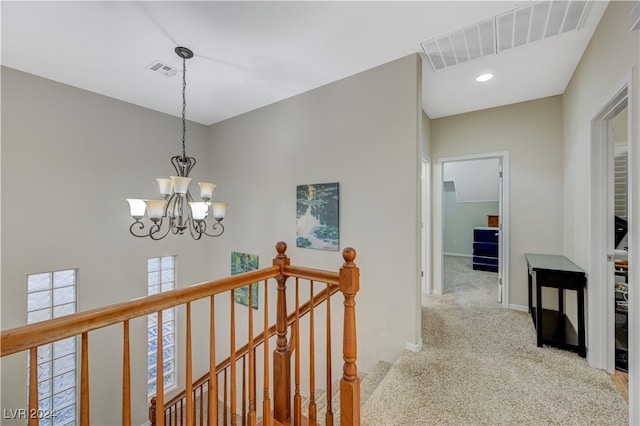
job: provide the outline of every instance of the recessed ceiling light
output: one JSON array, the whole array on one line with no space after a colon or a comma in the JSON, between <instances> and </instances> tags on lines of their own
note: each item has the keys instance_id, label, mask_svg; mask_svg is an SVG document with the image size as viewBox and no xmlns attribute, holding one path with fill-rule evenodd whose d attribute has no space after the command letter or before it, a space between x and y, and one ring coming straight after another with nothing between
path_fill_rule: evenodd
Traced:
<instances>
[{"instance_id":1,"label":"recessed ceiling light","mask_svg":"<svg viewBox=\"0 0 640 426\"><path fill-rule=\"evenodd\" d=\"M476 82L486 82L492 79L493 79L494 75L491 73L487 73L477 76L475 79Z\"/></svg>"}]
</instances>

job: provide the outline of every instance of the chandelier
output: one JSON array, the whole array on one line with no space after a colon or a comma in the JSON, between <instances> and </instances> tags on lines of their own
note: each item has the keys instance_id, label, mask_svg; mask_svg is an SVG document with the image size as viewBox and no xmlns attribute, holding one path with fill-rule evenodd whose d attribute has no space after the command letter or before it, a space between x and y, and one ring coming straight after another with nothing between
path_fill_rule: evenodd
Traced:
<instances>
[{"instance_id":1,"label":"chandelier","mask_svg":"<svg viewBox=\"0 0 640 426\"><path fill-rule=\"evenodd\" d=\"M225 215L227 203L212 202L212 194L217 185L206 182L198 182L202 201L195 201L189 191L189 185L192 179L189 174L196 162L195 157L187 157L185 147L186 123L186 59L193 57L193 53L190 49L183 47L176 47L175 52L183 61L182 108L182 155L171 157L171 162L178 176L157 179L162 200L127 199L134 222L130 227L130 233L137 237L149 237L154 240L161 240L170 233L183 235L187 229L194 240L198 240L204 235L211 237L221 236L225 229L221 222ZM206 221L211 211L214 220L210 225ZM142 220L146 213L151 223L146 225Z\"/></svg>"}]
</instances>

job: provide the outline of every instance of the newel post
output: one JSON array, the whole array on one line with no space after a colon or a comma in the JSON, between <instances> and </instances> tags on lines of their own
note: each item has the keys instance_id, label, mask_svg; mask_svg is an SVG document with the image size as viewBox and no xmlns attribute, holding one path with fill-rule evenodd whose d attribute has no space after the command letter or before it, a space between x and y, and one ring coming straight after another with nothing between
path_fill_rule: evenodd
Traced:
<instances>
[{"instance_id":1,"label":"newel post","mask_svg":"<svg viewBox=\"0 0 640 426\"><path fill-rule=\"evenodd\" d=\"M349 247L343 250L343 258L345 262L339 271L340 290L344 296L343 354L344 363L343 370L343 376L340 383L340 420L342 426L360 426L360 381L356 364L357 356L355 297L359 289L359 269L355 264L356 251Z\"/></svg>"},{"instance_id":2,"label":"newel post","mask_svg":"<svg viewBox=\"0 0 640 426\"><path fill-rule=\"evenodd\" d=\"M276 277L277 285L276 340L276 348L273 354L273 365L274 405L273 418L282 423L289 419L291 410L291 380L290 367L291 352L288 346L287 337L286 276L283 269L285 265L290 265L290 260L286 255L287 244L281 241L277 243L276 248L278 254L273 260L273 265L281 267L280 274Z\"/></svg>"}]
</instances>

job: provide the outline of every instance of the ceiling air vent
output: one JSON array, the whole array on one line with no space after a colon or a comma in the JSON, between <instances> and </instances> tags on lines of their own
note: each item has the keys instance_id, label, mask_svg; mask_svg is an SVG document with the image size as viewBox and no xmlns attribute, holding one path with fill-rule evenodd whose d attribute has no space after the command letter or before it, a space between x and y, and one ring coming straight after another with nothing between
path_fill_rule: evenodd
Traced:
<instances>
[{"instance_id":1,"label":"ceiling air vent","mask_svg":"<svg viewBox=\"0 0 640 426\"><path fill-rule=\"evenodd\" d=\"M509 49L561 34L579 29L588 9L589 1L576 0L566 1L537 1L502 14L482 20L466 27L444 34L422 42L421 46L435 71L485 56L496 54Z\"/></svg>"},{"instance_id":2,"label":"ceiling air vent","mask_svg":"<svg viewBox=\"0 0 640 426\"><path fill-rule=\"evenodd\" d=\"M549 1L535 2L526 6L496 16L497 47L499 53L503 51L529 43L579 29L587 12L589 1L570 0L572 1Z\"/></svg>"},{"instance_id":3,"label":"ceiling air vent","mask_svg":"<svg viewBox=\"0 0 640 426\"><path fill-rule=\"evenodd\" d=\"M155 60L157 61L152 62L147 68L155 72L156 72L160 73L169 77L173 77L177 74L178 70L170 66L160 62L160 61Z\"/></svg>"},{"instance_id":4,"label":"ceiling air vent","mask_svg":"<svg viewBox=\"0 0 640 426\"><path fill-rule=\"evenodd\" d=\"M495 41L494 18L489 18L466 27L434 38L420 43L423 49L433 67L436 71L446 67L454 65L488 55L495 54Z\"/></svg>"}]
</instances>

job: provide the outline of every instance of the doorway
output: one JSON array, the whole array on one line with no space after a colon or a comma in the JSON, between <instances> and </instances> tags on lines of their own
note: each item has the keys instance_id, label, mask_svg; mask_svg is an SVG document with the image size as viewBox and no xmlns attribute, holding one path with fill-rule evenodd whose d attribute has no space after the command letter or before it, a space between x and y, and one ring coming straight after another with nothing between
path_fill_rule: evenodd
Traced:
<instances>
[{"instance_id":1,"label":"doorway","mask_svg":"<svg viewBox=\"0 0 640 426\"><path fill-rule=\"evenodd\" d=\"M615 318L614 316L615 366L616 370L628 373L628 288L629 278L628 274L629 260L628 251L629 247L628 230L628 221L629 215L628 200L629 196L628 185L628 108L625 103L624 109L611 119L613 140L609 142L613 149L613 172L608 183L609 189L613 194L614 222L614 243L613 248L614 258Z\"/></svg>"},{"instance_id":2,"label":"doorway","mask_svg":"<svg viewBox=\"0 0 640 426\"><path fill-rule=\"evenodd\" d=\"M640 352L637 321L639 305L637 273L632 273L638 266L632 263L638 258L637 235L638 212L631 207L637 205L637 193L629 189L637 186L638 164L634 157L635 117L633 95L633 71L626 81L591 121L591 136L590 231L591 235L588 310L588 337L589 345L588 360L591 366L603 369L611 373L625 367L620 357L622 349L626 349L627 368L628 372L630 421L638 417L638 398L640 382L640 373L636 361ZM626 176L615 178L616 156L619 163L627 163ZM625 193L616 198L616 189Z\"/></svg>"},{"instance_id":3,"label":"doorway","mask_svg":"<svg viewBox=\"0 0 640 426\"><path fill-rule=\"evenodd\" d=\"M508 306L508 268L509 214L508 203L509 159L508 152L496 152L455 157L443 158L438 162L434 176L434 195L439 199L441 208L434 211L434 238L433 293L442 294L446 292L444 281L444 264L445 254L460 255L470 257L470 264L479 263L472 268L487 271L491 270L497 273L498 287L496 300L504 306ZM457 170L465 169L473 176L479 176L480 171L492 168L491 164L495 165L494 170L493 183L483 184L495 187L484 189L494 190L494 195L482 195L461 180L459 176L451 178L451 170L455 175ZM487 252L479 253L481 256L474 256L474 238L476 234L476 227L480 228L479 232L488 237L497 234L497 269L490 266L494 261L494 255ZM456 205L463 208L458 212L458 218L453 219L446 210ZM458 223L452 223L451 220L459 220L462 216L467 223L464 228ZM481 251L490 247L495 243L491 241L488 245L482 245ZM458 182L457 192L464 192L464 195L451 193L456 189L456 182ZM466 202L479 204L475 206L461 206ZM491 205L495 205L495 214L486 209L492 209ZM476 185L480 179L471 179ZM462 196L462 203L457 202ZM470 191L476 195L469 195ZM470 214L473 218L469 219Z\"/></svg>"}]
</instances>

